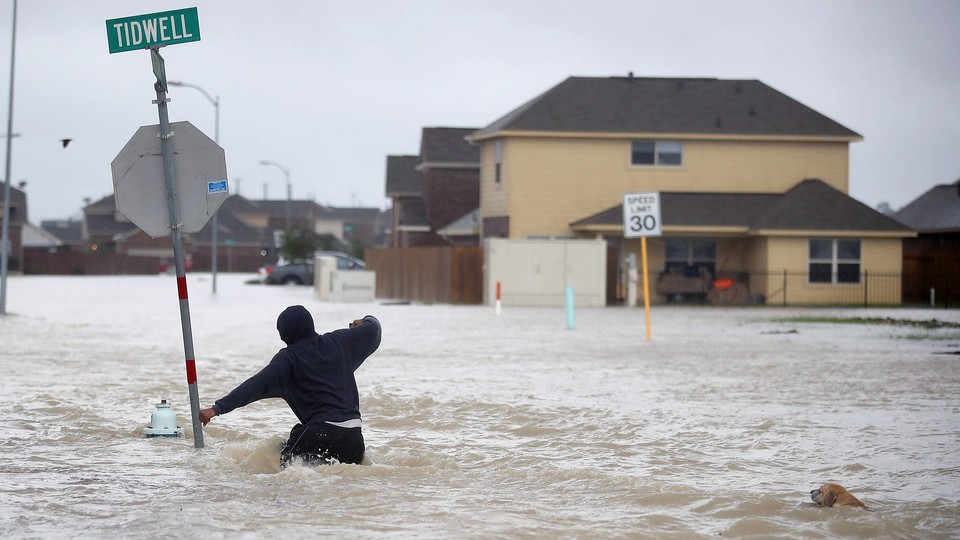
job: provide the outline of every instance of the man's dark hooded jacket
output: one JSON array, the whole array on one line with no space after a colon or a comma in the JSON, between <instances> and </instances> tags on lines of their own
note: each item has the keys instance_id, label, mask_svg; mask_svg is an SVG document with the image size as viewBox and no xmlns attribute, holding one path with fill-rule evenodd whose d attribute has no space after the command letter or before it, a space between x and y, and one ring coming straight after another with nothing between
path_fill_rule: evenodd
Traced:
<instances>
[{"instance_id":1,"label":"man's dark hooded jacket","mask_svg":"<svg viewBox=\"0 0 960 540\"><path fill-rule=\"evenodd\" d=\"M338 422L360 418L359 399L354 372L379 346L381 339L381 329L379 321L371 315L364 317L362 323L352 328L339 329L322 335L317 335L311 314L302 306L290 306L278 316L277 326L281 339L288 345L277 353L266 367L215 403L214 410L220 415L264 398L283 398L302 424L307 425L327 421Z\"/></svg>"}]
</instances>

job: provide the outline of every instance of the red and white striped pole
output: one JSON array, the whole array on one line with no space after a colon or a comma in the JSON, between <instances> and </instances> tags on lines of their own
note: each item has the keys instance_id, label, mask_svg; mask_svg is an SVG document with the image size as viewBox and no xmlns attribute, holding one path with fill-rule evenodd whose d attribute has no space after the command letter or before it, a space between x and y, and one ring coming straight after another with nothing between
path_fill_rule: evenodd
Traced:
<instances>
[{"instance_id":1,"label":"red and white striped pole","mask_svg":"<svg viewBox=\"0 0 960 540\"><path fill-rule=\"evenodd\" d=\"M196 370L186 280L180 215L176 197L176 176L172 143L171 139L174 135L170 129L167 107L166 88L158 81L155 85L159 118L159 126L163 164L176 272L188 387L191 406L191 414L195 448L204 447L202 428L199 418L199 401ZM160 57L156 48L151 48L151 54ZM154 58L156 62L162 66L162 59Z\"/></svg>"},{"instance_id":2,"label":"red and white striped pole","mask_svg":"<svg viewBox=\"0 0 960 540\"><path fill-rule=\"evenodd\" d=\"M497 280L496 287L495 313L498 317L501 313L501 282Z\"/></svg>"}]
</instances>

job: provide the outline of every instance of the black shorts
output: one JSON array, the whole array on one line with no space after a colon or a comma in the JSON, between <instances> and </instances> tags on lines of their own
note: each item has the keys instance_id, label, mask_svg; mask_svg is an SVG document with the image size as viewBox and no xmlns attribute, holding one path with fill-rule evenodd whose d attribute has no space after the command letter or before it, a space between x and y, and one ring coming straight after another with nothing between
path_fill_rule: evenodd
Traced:
<instances>
[{"instance_id":1,"label":"black shorts","mask_svg":"<svg viewBox=\"0 0 960 540\"><path fill-rule=\"evenodd\" d=\"M286 467L296 458L303 460L306 464L311 465L342 463L361 464L363 460L365 448L361 427L346 428L322 422L305 426L298 424L292 428L289 438L284 444L281 450L281 466Z\"/></svg>"}]
</instances>

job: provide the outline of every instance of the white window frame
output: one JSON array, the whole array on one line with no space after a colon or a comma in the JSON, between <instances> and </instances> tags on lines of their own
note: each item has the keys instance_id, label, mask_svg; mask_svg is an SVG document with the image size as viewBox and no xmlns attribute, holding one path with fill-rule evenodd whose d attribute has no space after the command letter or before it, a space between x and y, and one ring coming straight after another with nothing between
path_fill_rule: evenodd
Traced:
<instances>
[{"instance_id":1,"label":"white window frame","mask_svg":"<svg viewBox=\"0 0 960 540\"><path fill-rule=\"evenodd\" d=\"M494 181L496 185L501 185L502 181L502 146L501 139L497 138L494 142L495 160L495 176Z\"/></svg>"},{"instance_id":2,"label":"white window frame","mask_svg":"<svg viewBox=\"0 0 960 540\"><path fill-rule=\"evenodd\" d=\"M676 168L683 167L684 163L684 145L682 141L672 140L660 140L639 139L630 141L630 153L629 162L632 167L655 167ZM634 161L634 148L636 143L645 143L653 145L653 163L638 163ZM668 155L675 155L679 156L679 160L676 164L663 159ZM674 151L668 151L672 145L678 149Z\"/></svg>"},{"instance_id":3,"label":"white window frame","mask_svg":"<svg viewBox=\"0 0 960 540\"><path fill-rule=\"evenodd\" d=\"M855 238L818 238L809 238L808 245L808 273L807 278L808 284L815 285L860 285L863 272L862 253L862 240ZM810 255L813 241L829 241L831 249L830 258L814 258ZM841 258L839 254L839 242L857 242L858 258ZM826 265L830 264L830 280L813 280L814 273L812 265ZM853 265L857 265L856 280L840 280L841 274L840 269L841 265Z\"/></svg>"}]
</instances>

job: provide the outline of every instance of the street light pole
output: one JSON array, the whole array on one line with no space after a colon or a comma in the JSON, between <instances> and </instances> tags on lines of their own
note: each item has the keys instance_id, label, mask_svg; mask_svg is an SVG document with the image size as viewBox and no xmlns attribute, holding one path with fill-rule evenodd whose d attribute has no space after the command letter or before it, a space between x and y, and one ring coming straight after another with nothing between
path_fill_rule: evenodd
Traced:
<instances>
[{"instance_id":1,"label":"street light pole","mask_svg":"<svg viewBox=\"0 0 960 540\"><path fill-rule=\"evenodd\" d=\"M11 180L11 167L13 111L14 85L17 0L13 0L13 7L9 97L6 143L6 155L3 197L2 236L0 236L0 315L6 315L6 297L10 242L9 237L10 218L9 213L10 208Z\"/></svg>"},{"instance_id":2,"label":"street light pole","mask_svg":"<svg viewBox=\"0 0 960 540\"><path fill-rule=\"evenodd\" d=\"M218 213L216 210L212 216L211 259L212 291L215 295L217 291L218 227ZM220 115L219 96L212 96L201 87L193 84L180 81L168 81L168 85L173 86L193 88L203 94L214 107L215 111L215 127L214 142L219 145L219 131Z\"/></svg>"},{"instance_id":3,"label":"street light pole","mask_svg":"<svg viewBox=\"0 0 960 540\"><path fill-rule=\"evenodd\" d=\"M285 176L286 181L287 193L286 218L286 227L289 231L291 228L291 222L292 190L289 170L276 162L265 160L261 160L259 165L272 166L281 170Z\"/></svg>"}]
</instances>

